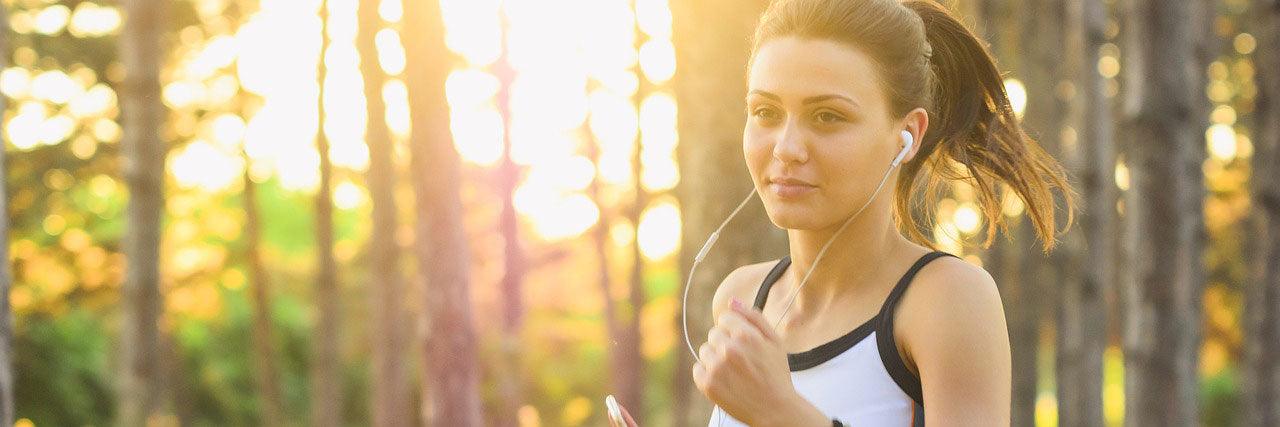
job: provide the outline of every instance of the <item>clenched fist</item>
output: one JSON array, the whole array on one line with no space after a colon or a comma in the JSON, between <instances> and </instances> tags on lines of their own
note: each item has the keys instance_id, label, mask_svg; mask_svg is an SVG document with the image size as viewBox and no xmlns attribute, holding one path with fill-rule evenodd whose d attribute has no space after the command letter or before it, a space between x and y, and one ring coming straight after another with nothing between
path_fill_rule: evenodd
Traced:
<instances>
[{"instance_id":1,"label":"clenched fist","mask_svg":"<svg viewBox=\"0 0 1280 427\"><path fill-rule=\"evenodd\" d=\"M708 341L699 348L699 361L694 364L692 371L693 380L702 393L736 419L751 425L766 425L778 423L796 425L796 414L787 415L786 409L797 407L796 403L803 400L796 392L792 383L786 353L780 338L761 312L745 306L735 298L730 302L730 310L723 312L709 333Z\"/></svg>"}]
</instances>

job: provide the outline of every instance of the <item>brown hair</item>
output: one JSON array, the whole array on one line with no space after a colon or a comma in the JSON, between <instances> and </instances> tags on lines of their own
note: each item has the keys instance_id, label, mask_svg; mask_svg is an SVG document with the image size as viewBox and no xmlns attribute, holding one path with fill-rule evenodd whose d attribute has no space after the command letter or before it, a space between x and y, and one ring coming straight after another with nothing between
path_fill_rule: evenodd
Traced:
<instances>
[{"instance_id":1,"label":"brown hair","mask_svg":"<svg viewBox=\"0 0 1280 427\"><path fill-rule=\"evenodd\" d=\"M992 243L997 229L1008 232L1002 212L1004 193L1011 190L1021 199L1046 252L1055 245L1055 188L1063 195L1068 228L1073 220L1074 196L1063 168L1021 129L1004 88L1003 79L990 52L978 38L943 6L932 0L778 0L771 4L759 21L753 41L752 56L766 40L789 36L830 40L848 44L869 55L878 67L881 85L889 99L890 113L899 118L918 106L927 110L933 119L912 162L905 163L896 185L895 220L914 242L934 246L922 231L932 229L938 192L944 179L968 181L975 188L979 207L986 220L986 247ZM922 216L912 215L912 195L924 193Z\"/></svg>"}]
</instances>

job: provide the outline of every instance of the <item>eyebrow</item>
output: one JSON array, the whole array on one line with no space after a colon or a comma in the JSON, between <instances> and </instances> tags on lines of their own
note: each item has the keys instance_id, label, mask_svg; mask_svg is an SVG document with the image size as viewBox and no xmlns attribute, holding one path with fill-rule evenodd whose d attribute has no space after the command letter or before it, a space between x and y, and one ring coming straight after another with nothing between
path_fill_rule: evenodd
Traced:
<instances>
[{"instance_id":1,"label":"eyebrow","mask_svg":"<svg viewBox=\"0 0 1280 427\"><path fill-rule=\"evenodd\" d=\"M833 94L826 94L805 98L802 102L803 105L811 104L833 99L838 99L843 100L856 107L860 108L862 106L849 97ZM748 95L755 94L781 102L781 97L775 94L760 90L751 90Z\"/></svg>"}]
</instances>

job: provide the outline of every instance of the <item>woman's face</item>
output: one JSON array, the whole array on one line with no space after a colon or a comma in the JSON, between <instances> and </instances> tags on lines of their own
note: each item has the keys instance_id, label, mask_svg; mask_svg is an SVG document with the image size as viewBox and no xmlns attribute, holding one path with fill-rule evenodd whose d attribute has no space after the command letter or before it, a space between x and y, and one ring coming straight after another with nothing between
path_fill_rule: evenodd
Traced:
<instances>
[{"instance_id":1,"label":"woman's face","mask_svg":"<svg viewBox=\"0 0 1280 427\"><path fill-rule=\"evenodd\" d=\"M891 119L888 104L871 59L859 50L833 41L784 37L765 42L757 51L750 70L746 103L748 116L744 132L744 156L756 188L773 223L785 229L819 229L839 225L866 202L902 147L901 135L902 121ZM891 197L879 197L862 216L890 210ZM893 182L887 182L881 193L893 193Z\"/></svg>"}]
</instances>

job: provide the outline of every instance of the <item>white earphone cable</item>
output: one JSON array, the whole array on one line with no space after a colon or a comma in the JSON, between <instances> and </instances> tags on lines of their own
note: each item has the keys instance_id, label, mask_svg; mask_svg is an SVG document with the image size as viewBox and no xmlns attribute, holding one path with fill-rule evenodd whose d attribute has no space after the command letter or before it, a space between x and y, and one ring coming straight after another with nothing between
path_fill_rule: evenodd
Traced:
<instances>
[{"instance_id":1,"label":"white earphone cable","mask_svg":"<svg viewBox=\"0 0 1280 427\"><path fill-rule=\"evenodd\" d=\"M835 239L851 222L855 218L861 214L874 200L881 190L889 177L892 173L894 166L891 166L889 170L880 181L876 189L871 196L858 211L848 218L844 223L828 240L821 249L810 266L800 283L791 294L787 304L774 325L776 330L785 316L789 311L799 292L815 269L819 262Z\"/></svg>"},{"instance_id":2,"label":"white earphone cable","mask_svg":"<svg viewBox=\"0 0 1280 427\"><path fill-rule=\"evenodd\" d=\"M718 238L720 233L727 225L746 205L756 193L754 185L750 193L720 225L710 236L694 259L689 273L687 277L682 303L682 323L685 340L690 352L696 361L701 361L689 338L687 319L687 304L690 286L696 270L698 266L714 244Z\"/></svg>"},{"instance_id":3,"label":"white earphone cable","mask_svg":"<svg viewBox=\"0 0 1280 427\"><path fill-rule=\"evenodd\" d=\"M881 191L888 179L892 175L893 169L897 167L913 145L913 138L909 132L903 131L903 135L906 143L902 151L897 155L871 195L865 203L841 225L822 247L800 282L790 296L786 305L774 325L775 330L789 311L801 288L806 284L808 279L836 237L840 235L852 220L860 215L875 199ZM727 225L745 206L756 193L754 185L752 191L719 226L709 237L695 257L687 277L681 305L682 314L681 318L684 336L688 349L698 363L702 361L692 344L688 331L687 315L688 297L691 283L697 268L717 240L721 232ZM722 426L726 413L716 405L712 412L719 412L717 426Z\"/></svg>"}]
</instances>

